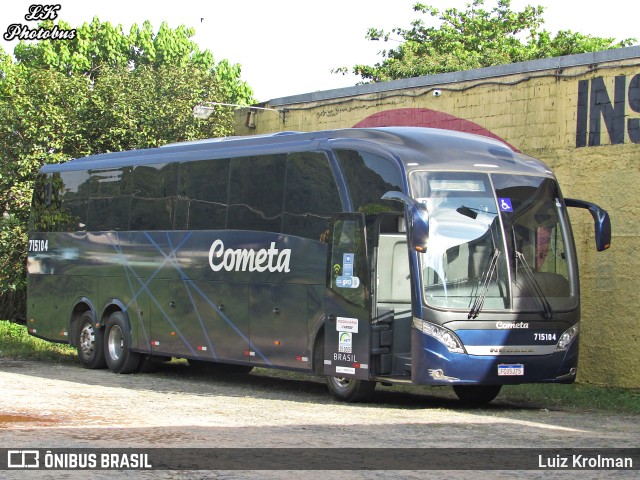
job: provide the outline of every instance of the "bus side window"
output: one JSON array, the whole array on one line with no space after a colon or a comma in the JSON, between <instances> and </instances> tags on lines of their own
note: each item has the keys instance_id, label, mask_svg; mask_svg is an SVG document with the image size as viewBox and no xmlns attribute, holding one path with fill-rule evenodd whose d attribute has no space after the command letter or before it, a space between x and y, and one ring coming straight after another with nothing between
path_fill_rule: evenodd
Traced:
<instances>
[{"instance_id":1,"label":"bus side window","mask_svg":"<svg viewBox=\"0 0 640 480\"><path fill-rule=\"evenodd\" d=\"M52 183L51 175L39 174L36 179L34 186L34 191L32 199L31 217L30 222L30 229L39 232L49 231L55 229L55 225L50 225L48 219L52 216L48 214L51 210L51 197Z\"/></svg>"},{"instance_id":2,"label":"bus side window","mask_svg":"<svg viewBox=\"0 0 640 480\"><path fill-rule=\"evenodd\" d=\"M278 154L235 158L231 160L231 164L229 188L229 209L227 217L227 228L232 229L265 231L281 233L286 163L286 154Z\"/></svg>"},{"instance_id":3,"label":"bus side window","mask_svg":"<svg viewBox=\"0 0 640 480\"><path fill-rule=\"evenodd\" d=\"M354 211L358 211L367 214L375 214L387 211L393 211L404 212L404 206L398 202L381 201L381 196L388 191L403 191L401 175L398 168L391 160L372 153L350 150L335 150L338 159L349 190Z\"/></svg>"},{"instance_id":4,"label":"bus side window","mask_svg":"<svg viewBox=\"0 0 640 480\"><path fill-rule=\"evenodd\" d=\"M72 172L58 172L51 174L39 174L34 185L33 201L31 209L31 230L38 232L53 232L57 231L72 232L86 230L88 192L82 192L79 187L90 177L84 172ZM85 187L89 184L85 183Z\"/></svg>"},{"instance_id":5,"label":"bus side window","mask_svg":"<svg viewBox=\"0 0 640 480\"><path fill-rule=\"evenodd\" d=\"M131 203L130 230L172 230L177 200L177 181L178 163L167 164L147 165L137 166L133 173L133 192Z\"/></svg>"},{"instance_id":6,"label":"bus side window","mask_svg":"<svg viewBox=\"0 0 640 480\"><path fill-rule=\"evenodd\" d=\"M285 201L282 233L320 241L322 235L329 227L329 219L336 213L342 210L341 202L337 186L326 155L319 152L302 152L289 154L287 161Z\"/></svg>"},{"instance_id":7,"label":"bus side window","mask_svg":"<svg viewBox=\"0 0 640 480\"><path fill-rule=\"evenodd\" d=\"M131 202L132 174L131 167L90 171L88 208L87 213L87 229L95 231L118 230L128 230L129 224L129 211Z\"/></svg>"},{"instance_id":8,"label":"bus side window","mask_svg":"<svg viewBox=\"0 0 640 480\"><path fill-rule=\"evenodd\" d=\"M224 229L226 224L228 191L230 164L230 159L216 159L181 163L179 170L178 193L178 204L176 212L175 228L178 230L182 229L197 230Z\"/></svg>"}]
</instances>

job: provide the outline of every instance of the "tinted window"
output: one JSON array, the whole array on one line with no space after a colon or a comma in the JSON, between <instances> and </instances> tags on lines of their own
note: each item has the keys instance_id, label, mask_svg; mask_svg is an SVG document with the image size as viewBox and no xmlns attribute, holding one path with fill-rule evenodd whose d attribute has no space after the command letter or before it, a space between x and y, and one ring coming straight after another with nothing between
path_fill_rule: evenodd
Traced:
<instances>
[{"instance_id":1,"label":"tinted window","mask_svg":"<svg viewBox=\"0 0 640 480\"><path fill-rule=\"evenodd\" d=\"M283 224L283 233L318 240L327 231L329 217L342 209L339 193L327 158L323 153L307 152L289 154L287 162L285 202Z\"/></svg>"},{"instance_id":2,"label":"tinted window","mask_svg":"<svg viewBox=\"0 0 640 480\"><path fill-rule=\"evenodd\" d=\"M284 193L286 158L285 154L235 158L231 160L229 191L229 209L227 223L227 228L232 229L254 230L281 232Z\"/></svg>"},{"instance_id":3,"label":"tinted window","mask_svg":"<svg viewBox=\"0 0 640 480\"><path fill-rule=\"evenodd\" d=\"M52 204L52 189L51 176L41 175L37 176L33 191L30 224L31 231L53 231L57 230L56 222L51 219L51 213L54 208Z\"/></svg>"},{"instance_id":4,"label":"tinted window","mask_svg":"<svg viewBox=\"0 0 640 480\"><path fill-rule=\"evenodd\" d=\"M403 191L400 172L392 161L374 154L350 150L337 150L336 153L349 190L354 210L369 214L373 214L385 211L403 211L402 205L396 202L381 201L381 196L388 191Z\"/></svg>"},{"instance_id":5,"label":"tinted window","mask_svg":"<svg viewBox=\"0 0 640 480\"><path fill-rule=\"evenodd\" d=\"M86 182L79 186L79 190L82 189L82 194L88 189L89 197L87 215L87 229L95 231L106 230L127 230L129 225L129 212L132 180L131 175L131 167L91 171L87 189Z\"/></svg>"},{"instance_id":6,"label":"tinted window","mask_svg":"<svg viewBox=\"0 0 640 480\"><path fill-rule=\"evenodd\" d=\"M175 228L180 229L202 230L207 229L224 229L226 221L230 159L219 159L181 163L178 187L178 207Z\"/></svg>"},{"instance_id":7,"label":"tinted window","mask_svg":"<svg viewBox=\"0 0 640 480\"><path fill-rule=\"evenodd\" d=\"M178 164L157 164L159 165L139 166L135 168L133 176L133 194L131 203L130 230L172 230L177 200Z\"/></svg>"},{"instance_id":8,"label":"tinted window","mask_svg":"<svg viewBox=\"0 0 640 480\"><path fill-rule=\"evenodd\" d=\"M88 220L87 229L91 231L124 230L128 230L129 210L131 200L130 197L102 197L100 198L90 198L88 201Z\"/></svg>"},{"instance_id":9,"label":"tinted window","mask_svg":"<svg viewBox=\"0 0 640 480\"><path fill-rule=\"evenodd\" d=\"M64 223L61 227L61 230L66 231L83 231L87 229L86 221L87 223L88 198L84 197L73 198L67 199L66 195L63 199L64 212L69 215L69 221Z\"/></svg>"},{"instance_id":10,"label":"tinted window","mask_svg":"<svg viewBox=\"0 0 640 480\"><path fill-rule=\"evenodd\" d=\"M31 223L30 228L35 231L79 231L86 230L86 226L89 186L89 172L76 172L67 172L38 175L34 186L31 213ZM82 186L85 191L79 191Z\"/></svg>"},{"instance_id":11,"label":"tinted window","mask_svg":"<svg viewBox=\"0 0 640 480\"><path fill-rule=\"evenodd\" d=\"M69 219L61 226L61 230L72 231L81 231L86 230L87 219L88 201L90 190L90 176L88 171L72 171L53 174L55 188L59 190L62 198L62 208L65 213L69 215Z\"/></svg>"}]
</instances>

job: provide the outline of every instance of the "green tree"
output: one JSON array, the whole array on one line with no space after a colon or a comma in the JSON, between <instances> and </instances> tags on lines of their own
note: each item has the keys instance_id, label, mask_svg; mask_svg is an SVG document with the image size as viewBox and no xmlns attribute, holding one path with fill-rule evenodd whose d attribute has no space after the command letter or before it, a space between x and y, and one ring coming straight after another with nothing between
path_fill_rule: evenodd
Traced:
<instances>
[{"instance_id":1,"label":"green tree","mask_svg":"<svg viewBox=\"0 0 640 480\"><path fill-rule=\"evenodd\" d=\"M600 38L564 30L554 35L542 28L544 7L527 5L521 12L511 11L511 0L497 0L497 4L490 10L483 9L486 0L474 0L463 10L452 8L441 11L431 6L419 3L414 4L414 11L437 18L438 26L428 26L423 18L416 19L408 29L399 27L389 32L373 28L368 30L367 39L374 41L390 41L392 36L399 36L401 43L398 47L382 51L383 61L372 66L356 65L350 70L369 82L375 82L472 69L571 54L605 50L632 45L636 39L616 40L612 38ZM347 73L350 68L339 68L337 72Z\"/></svg>"},{"instance_id":2,"label":"green tree","mask_svg":"<svg viewBox=\"0 0 640 480\"><path fill-rule=\"evenodd\" d=\"M223 136L232 134L233 119L230 109L218 109L206 120L194 119L191 109L200 102L249 104L253 102L253 91L241 78L241 68L224 60L216 64L210 51L201 51L191 39L194 30L182 27L172 30L164 22L156 34L147 21L141 28L134 25L127 36L121 28L95 20L76 29L77 35L73 40L41 41L33 44L19 43L14 50L15 61L0 48L0 239L0 318L24 315L26 245L32 187L39 168L46 163L55 163L92 154L158 146L172 142ZM43 28L51 28L53 24L42 23ZM71 28L60 21L59 28Z\"/></svg>"},{"instance_id":3,"label":"green tree","mask_svg":"<svg viewBox=\"0 0 640 480\"><path fill-rule=\"evenodd\" d=\"M184 67L191 66L217 77L229 103L246 104L253 101L253 91L240 77L241 71L239 64L232 65L226 60L215 63L213 54L208 50L202 51L192 39L196 31L192 28L182 26L172 29L164 21L155 33L152 26L147 20L142 26L133 24L128 35L124 33L121 25L114 26L95 17L92 21L76 28L74 38L69 40L45 40L35 43L20 42L13 51L18 63L30 69L37 68L47 68L70 74L82 74L95 78L101 71L111 68L126 68L133 72L141 66L151 66L155 68L162 66ZM70 25L62 21L56 23L60 29L71 30ZM51 29L54 25L52 21L41 22L40 27Z\"/></svg>"}]
</instances>

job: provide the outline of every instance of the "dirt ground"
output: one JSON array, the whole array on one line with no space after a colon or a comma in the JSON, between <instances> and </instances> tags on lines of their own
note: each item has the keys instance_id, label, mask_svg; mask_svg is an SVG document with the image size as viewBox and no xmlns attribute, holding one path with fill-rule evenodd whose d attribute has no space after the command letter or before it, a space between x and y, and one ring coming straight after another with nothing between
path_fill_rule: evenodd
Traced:
<instances>
[{"instance_id":1,"label":"dirt ground","mask_svg":"<svg viewBox=\"0 0 640 480\"><path fill-rule=\"evenodd\" d=\"M539 448L636 447L640 445L640 419L634 416L590 411L550 410L541 405L511 405L497 400L483 409L470 409L427 388L420 394L399 392L387 387L378 391L375 402L370 404L345 404L332 399L321 379L299 376L294 378L262 371L244 375L227 375L193 371L185 364L166 364L152 374L115 375L106 370L85 370L78 366L0 359L0 448L74 448L97 447L113 448L198 447L410 447ZM300 477L303 473L229 471L223 472L104 472L91 472L91 478L113 478L114 474L128 478L283 478ZM304 478L429 478L438 472L339 472L305 472ZM494 472L487 473L487 478L575 478L576 472ZM82 472L28 472L28 478L87 478ZM581 478L635 478L634 472L592 472L580 473ZM486 478L469 472L449 472L446 478ZM0 479L25 478L25 472L0 471Z\"/></svg>"}]
</instances>

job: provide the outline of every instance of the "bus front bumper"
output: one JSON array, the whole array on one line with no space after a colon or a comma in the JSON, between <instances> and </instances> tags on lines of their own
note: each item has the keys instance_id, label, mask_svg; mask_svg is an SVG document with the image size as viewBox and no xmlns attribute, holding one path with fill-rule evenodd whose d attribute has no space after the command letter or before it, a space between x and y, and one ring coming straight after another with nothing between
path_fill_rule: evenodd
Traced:
<instances>
[{"instance_id":1,"label":"bus front bumper","mask_svg":"<svg viewBox=\"0 0 640 480\"><path fill-rule=\"evenodd\" d=\"M439 341L415 329L412 329L412 382L416 384L439 385L469 384L488 385L500 385L530 383L571 383L576 379L578 356L578 337L573 341L566 350L546 354L524 355L508 355L504 354L486 355L471 355L467 353L452 353Z\"/></svg>"}]
</instances>

